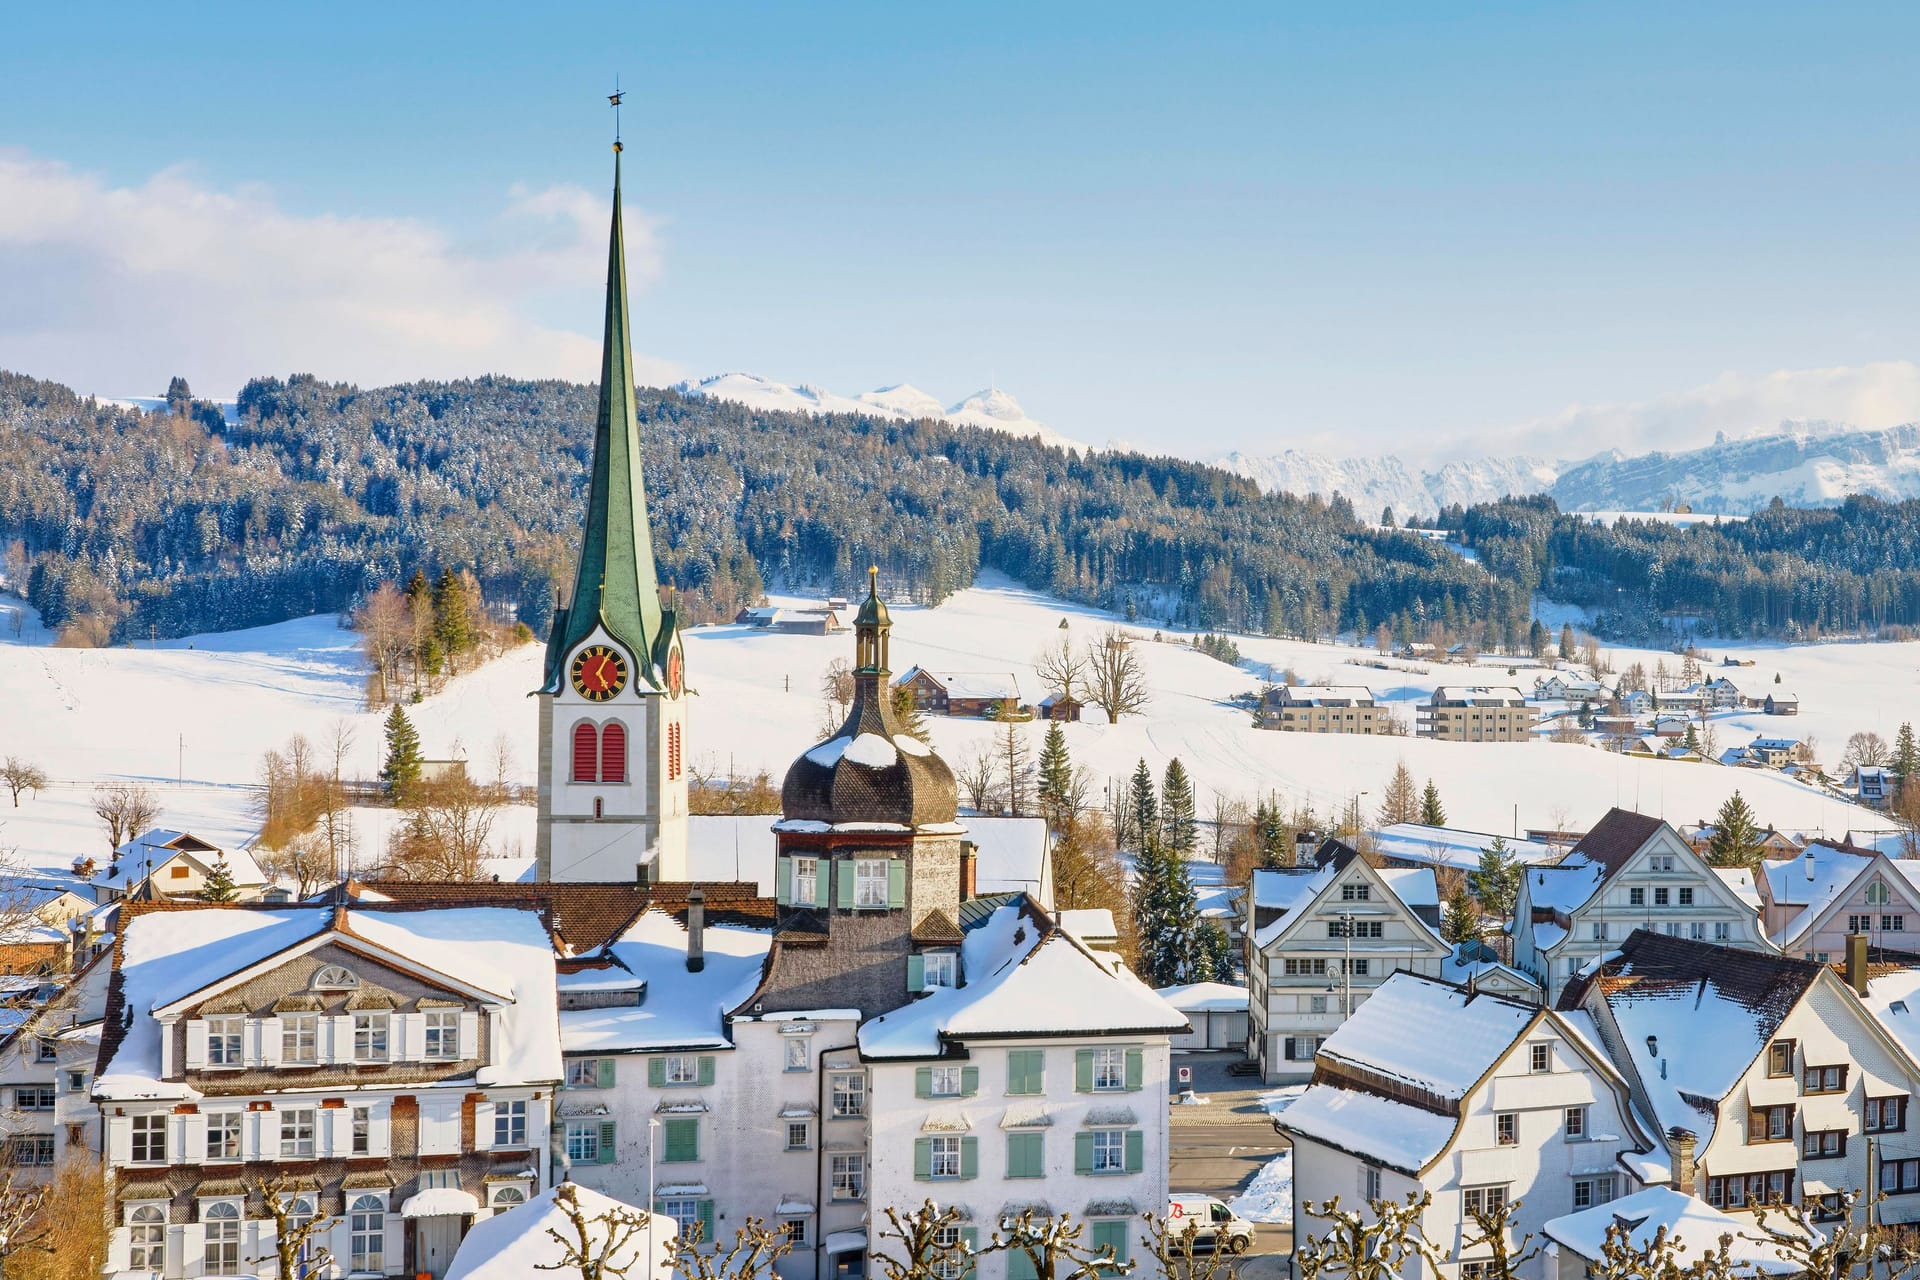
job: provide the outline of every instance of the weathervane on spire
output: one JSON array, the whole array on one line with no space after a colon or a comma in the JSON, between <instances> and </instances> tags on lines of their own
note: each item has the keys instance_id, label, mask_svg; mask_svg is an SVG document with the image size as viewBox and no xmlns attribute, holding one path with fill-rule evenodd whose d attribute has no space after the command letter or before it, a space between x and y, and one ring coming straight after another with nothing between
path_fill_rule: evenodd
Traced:
<instances>
[{"instance_id":1,"label":"weathervane on spire","mask_svg":"<svg viewBox=\"0 0 1920 1280\"><path fill-rule=\"evenodd\" d=\"M621 141L620 118L619 110L622 104L623 94L619 87L619 78L616 74L616 90L608 96L609 103L615 113L616 133L613 148L617 153L623 150Z\"/></svg>"}]
</instances>

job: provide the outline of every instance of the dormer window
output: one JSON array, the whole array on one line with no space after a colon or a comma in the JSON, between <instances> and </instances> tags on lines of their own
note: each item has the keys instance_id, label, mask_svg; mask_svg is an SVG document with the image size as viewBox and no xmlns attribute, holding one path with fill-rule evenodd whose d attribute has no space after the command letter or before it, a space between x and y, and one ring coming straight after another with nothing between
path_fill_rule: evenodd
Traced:
<instances>
[{"instance_id":1,"label":"dormer window","mask_svg":"<svg viewBox=\"0 0 1920 1280\"><path fill-rule=\"evenodd\" d=\"M1370 900L1370 885L1363 883L1347 883L1342 885L1341 897L1343 901L1357 901L1364 902Z\"/></svg>"},{"instance_id":2,"label":"dormer window","mask_svg":"<svg viewBox=\"0 0 1920 1280\"><path fill-rule=\"evenodd\" d=\"M923 957L923 986L927 988L951 988L957 986L957 953L950 951L926 952Z\"/></svg>"},{"instance_id":3,"label":"dormer window","mask_svg":"<svg viewBox=\"0 0 1920 1280\"><path fill-rule=\"evenodd\" d=\"M316 973L311 984L314 990L325 991L350 991L358 989L360 985L359 979L353 972L342 965L323 965Z\"/></svg>"}]
</instances>

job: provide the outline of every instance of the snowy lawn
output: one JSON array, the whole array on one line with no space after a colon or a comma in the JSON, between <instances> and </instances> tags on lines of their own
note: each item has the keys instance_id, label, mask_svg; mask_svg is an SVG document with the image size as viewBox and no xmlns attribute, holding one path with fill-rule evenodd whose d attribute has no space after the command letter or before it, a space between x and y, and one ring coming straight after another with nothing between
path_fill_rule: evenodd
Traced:
<instances>
[{"instance_id":1,"label":"snowy lawn","mask_svg":"<svg viewBox=\"0 0 1920 1280\"><path fill-rule=\"evenodd\" d=\"M1246 1190L1228 1201L1229 1208L1239 1216L1255 1223L1291 1225L1293 1218L1293 1183L1292 1154L1290 1150L1279 1154L1267 1163L1255 1177Z\"/></svg>"}]
</instances>

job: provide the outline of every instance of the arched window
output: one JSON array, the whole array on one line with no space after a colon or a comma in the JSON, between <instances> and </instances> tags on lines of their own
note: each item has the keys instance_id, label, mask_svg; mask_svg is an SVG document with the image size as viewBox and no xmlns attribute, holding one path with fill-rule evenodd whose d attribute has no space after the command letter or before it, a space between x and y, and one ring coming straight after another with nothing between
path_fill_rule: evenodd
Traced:
<instances>
[{"instance_id":1,"label":"arched window","mask_svg":"<svg viewBox=\"0 0 1920 1280\"><path fill-rule=\"evenodd\" d=\"M572 780L576 782L594 782L600 779L599 768L598 734L594 724L583 722L574 727L572 749Z\"/></svg>"},{"instance_id":2,"label":"arched window","mask_svg":"<svg viewBox=\"0 0 1920 1280\"><path fill-rule=\"evenodd\" d=\"M239 1275L240 1239L241 1216L239 1208L230 1202L220 1202L208 1206L203 1216L205 1275Z\"/></svg>"},{"instance_id":3,"label":"arched window","mask_svg":"<svg viewBox=\"0 0 1920 1280\"><path fill-rule=\"evenodd\" d=\"M492 1195L492 1206L498 1211L524 1204L527 1196L519 1187L512 1185L501 1185L494 1188Z\"/></svg>"},{"instance_id":4,"label":"arched window","mask_svg":"<svg viewBox=\"0 0 1920 1280\"><path fill-rule=\"evenodd\" d=\"M626 779L627 761L627 735L623 722L613 721L605 725L601 733L600 752L601 765L599 781L610 783L624 783Z\"/></svg>"},{"instance_id":5,"label":"arched window","mask_svg":"<svg viewBox=\"0 0 1920 1280\"><path fill-rule=\"evenodd\" d=\"M130 1246L129 1266L135 1270L150 1270L157 1273L165 1271L165 1250L166 1214L162 1209L147 1204L132 1211L129 1228Z\"/></svg>"},{"instance_id":6,"label":"arched window","mask_svg":"<svg viewBox=\"0 0 1920 1280\"><path fill-rule=\"evenodd\" d=\"M353 1199L350 1211L350 1227L351 1249L350 1269L355 1272L384 1273L384 1230L385 1204L381 1197L374 1195L364 1195Z\"/></svg>"},{"instance_id":7,"label":"arched window","mask_svg":"<svg viewBox=\"0 0 1920 1280\"><path fill-rule=\"evenodd\" d=\"M360 985L356 975L344 966L336 965L324 965L316 973L312 982L313 988L317 990L356 990Z\"/></svg>"}]
</instances>

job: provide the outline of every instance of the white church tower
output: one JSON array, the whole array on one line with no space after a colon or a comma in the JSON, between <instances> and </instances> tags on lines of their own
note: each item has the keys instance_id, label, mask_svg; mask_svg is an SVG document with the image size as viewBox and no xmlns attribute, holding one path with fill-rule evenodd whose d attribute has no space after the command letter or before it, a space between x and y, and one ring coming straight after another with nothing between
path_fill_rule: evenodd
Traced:
<instances>
[{"instance_id":1,"label":"white church tower","mask_svg":"<svg viewBox=\"0 0 1920 1280\"><path fill-rule=\"evenodd\" d=\"M687 792L685 745L686 705L682 643L673 610L662 605L653 556L644 487L628 320L617 142L602 372L589 497L572 596L554 618L540 690L540 717L537 855L540 878L557 881L685 880Z\"/></svg>"}]
</instances>

